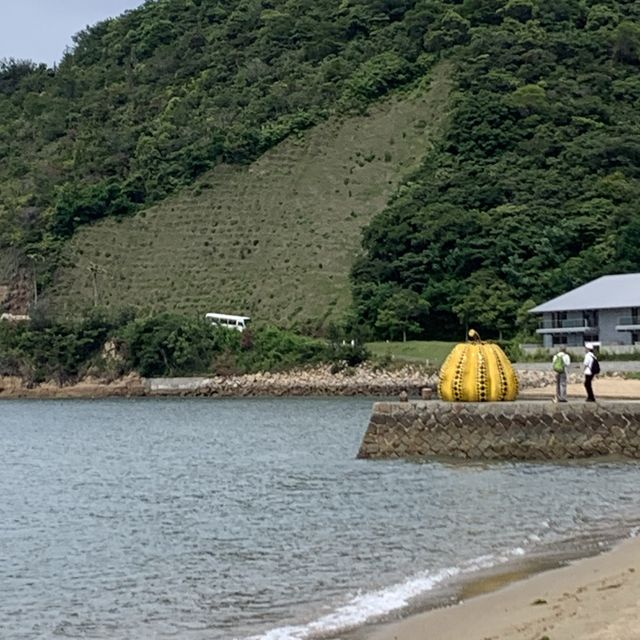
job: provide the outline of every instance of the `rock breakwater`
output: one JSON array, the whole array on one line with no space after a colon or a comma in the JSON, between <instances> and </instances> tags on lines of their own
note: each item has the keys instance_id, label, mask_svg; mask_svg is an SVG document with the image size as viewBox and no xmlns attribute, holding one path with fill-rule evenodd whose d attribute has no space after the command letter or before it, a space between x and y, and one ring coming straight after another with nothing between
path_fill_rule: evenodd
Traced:
<instances>
[{"instance_id":1,"label":"rock breakwater","mask_svg":"<svg viewBox=\"0 0 640 640\"><path fill-rule=\"evenodd\" d=\"M413 365L390 368L382 368L368 364L335 372L330 366L325 366L282 372L267 372L248 375L170 378L144 378L134 373L116 380L87 377L73 384L61 384L51 381L38 384L30 384L18 377L0 377L0 397L79 398L154 396L235 397L268 396L396 396L405 390L409 397L419 398L423 388L437 389L438 372ZM555 382L555 374L551 371L529 370L520 368L517 372L521 389L544 389ZM582 376L576 373L569 376L569 383L582 383Z\"/></svg>"},{"instance_id":2,"label":"rock breakwater","mask_svg":"<svg viewBox=\"0 0 640 640\"><path fill-rule=\"evenodd\" d=\"M270 372L233 376L166 378L143 378L134 374L115 380L102 380L94 378L86 378L74 384L61 384L51 381L39 384L30 384L17 377L0 377L0 397L11 398L79 398L160 396L197 397L305 396L394 396L405 390L410 396L419 397L423 387L435 388L437 384L437 374L415 366L409 366L393 369L383 369L371 366L364 366L333 372L328 365L308 369L274 373Z\"/></svg>"},{"instance_id":3,"label":"rock breakwater","mask_svg":"<svg viewBox=\"0 0 640 640\"><path fill-rule=\"evenodd\" d=\"M198 378L150 379L146 381L148 394L153 395L187 395L203 397L297 396L351 396L355 395L374 396L397 395L403 390L412 396L419 396L423 387L434 388L437 384L437 374L430 373L418 367L409 366L391 370L381 369L368 366L363 366L332 373L331 367L318 367L310 369L276 373L260 373L238 376L219 376L208 378Z\"/></svg>"},{"instance_id":4,"label":"rock breakwater","mask_svg":"<svg viewBox=\"0 0 640 640\"><path fill-rule=\"evenodd\" d=\"M596 456L620 455L640 459L640 401L610 401L603 403L556 404L540 401L491 402L487 403L454 403L437 401L413 402L379 402L374 405L373 413L358 454L358 458L425 458L436 456L481 460L535 460L584 458Z\"/></svg>"}]
</instances>

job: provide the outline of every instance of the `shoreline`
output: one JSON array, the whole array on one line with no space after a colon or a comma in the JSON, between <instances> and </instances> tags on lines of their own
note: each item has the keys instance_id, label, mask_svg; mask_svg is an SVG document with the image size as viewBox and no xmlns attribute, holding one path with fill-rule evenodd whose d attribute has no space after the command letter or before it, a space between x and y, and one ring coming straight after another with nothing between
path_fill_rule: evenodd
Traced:
<instances>
[{"instance_id":1,"label":"shoreline","mask_svg":"<svg viewBox=\"0 0 640 640\"><path fill-rule=\"evenodd\" d=\"M436 387L437 375L420 367L408 365L397 369L382 369L371 366L354 367L335 372L328 366L282 372L270 372L229 376L204 376L165 378L144 378L134 373L114 380L87 377L73 384L59 384L52 381L31 385L17 377L0 377L0 398L33 398L50 399L75 398L148 397L200 397L204 398L328 396L344 396L389 397L405 391L412 397L420 397L422 389Z\"/></svg>"},{"instance_id":2,"label":"shoreline","mask_svg":"<svg viewBox=\"0 0 640 640\"><path fill-rule=\"evenodd\" d=\"M535 640L541 640L546 637L550 640L638 640L640 624L640 537L626 538L605 551L571 560L531 559L478 574L458 587L454 603L411 614L402 619L364 627L347 636L352 640Z\"/></svg>"},{"instance_id":3,"label":"shoreline","mask_svg":"<svg viewBox=\"0 0 640 640\"><path fill-rule=\"evenodd\" d=\"M271 372L231 376L156 378L144 378L134 373L116 379L84 378L72 384L61 384L51 381L31 385L17 377L0 377L0 399L21 398L60 399L64 398L169 397L275 397L340 396L389 397L405 392L412 398L421 398L422 389L431 389L435 398L438 378L437 372L410 365L399 368L387 369L367 365L334 372L328 366L282 372ZM554 373L531 370L519 372L521 387L518 400L552 400L555 394ZM594 382L595 397L605 399L640 399L640 379L625 379L615 374L601 377ZM574 377L568 386L568 399L578 402L584 399L584 389L580 381Z\"/></svg>"}]
</instances>

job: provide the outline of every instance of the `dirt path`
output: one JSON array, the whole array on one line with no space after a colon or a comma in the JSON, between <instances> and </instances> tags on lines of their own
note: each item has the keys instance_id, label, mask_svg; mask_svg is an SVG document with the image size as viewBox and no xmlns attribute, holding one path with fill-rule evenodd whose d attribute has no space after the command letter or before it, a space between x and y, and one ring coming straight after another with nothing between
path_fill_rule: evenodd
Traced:
<instances>
[{"instance_id":1,"label":"dirt path","mask_svg":"<svg viewBox=\"0 0 640 640\"><path fill-rule=\"evenodd\" d=\"M629 399L640 399L640 380L630 379L626 379L615 377L596 377L593 386L594 393L596 398ZM520 392L519 397L524 398L532 398L547 397L552 398L555 394L555 385L549 385L539 388L530 388L524 389ZM573 383L568 385L567 389L569 398L586 398L586 393L582 384L577 384Z\"/></svg>"}]
</instances>

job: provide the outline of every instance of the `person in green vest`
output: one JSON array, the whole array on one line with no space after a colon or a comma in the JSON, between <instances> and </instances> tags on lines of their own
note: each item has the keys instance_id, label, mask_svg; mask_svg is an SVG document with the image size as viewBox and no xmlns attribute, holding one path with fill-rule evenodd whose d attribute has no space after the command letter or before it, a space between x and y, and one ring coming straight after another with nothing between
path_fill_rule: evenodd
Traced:
<instances>
[{"instance_id":1,"label":"person in green vest","mask_svg":"<svg viewBox=\"0 0 640 640\"><path fill-rule=\"evenodd\" d=\"M567 374L571 361L570 357L562 346L559 351L553 356L552 363L553 370L556 374L556 391L555 402L567 402Z\"/></svg>"}]
</instances>

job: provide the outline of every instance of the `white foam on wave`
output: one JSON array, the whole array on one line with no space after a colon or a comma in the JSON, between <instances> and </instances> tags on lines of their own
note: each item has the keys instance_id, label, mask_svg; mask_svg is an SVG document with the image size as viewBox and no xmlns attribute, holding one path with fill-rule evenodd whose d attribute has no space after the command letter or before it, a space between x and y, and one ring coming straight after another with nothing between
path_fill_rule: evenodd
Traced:
<instances>
[{"instance_id":1,"label":"white foam on wave","mask_svg":"<svg viewBox=\"0 0 640 640\"><path fill-rule=\"evenodd\" d=\"M348 630L380 617L409 605L410 601L432 590L437 586L452 578L499 565L525 553L524 548L518 547L497 556L492 554L481 556L455 567L445 568L433 573L427 571L416 574L405 581L389 587L358 595L328 614L306 624L285 626L273 629L263 634L252 636L246 640L307 640L314 637Z\"/></svg>"}]
</instances>

